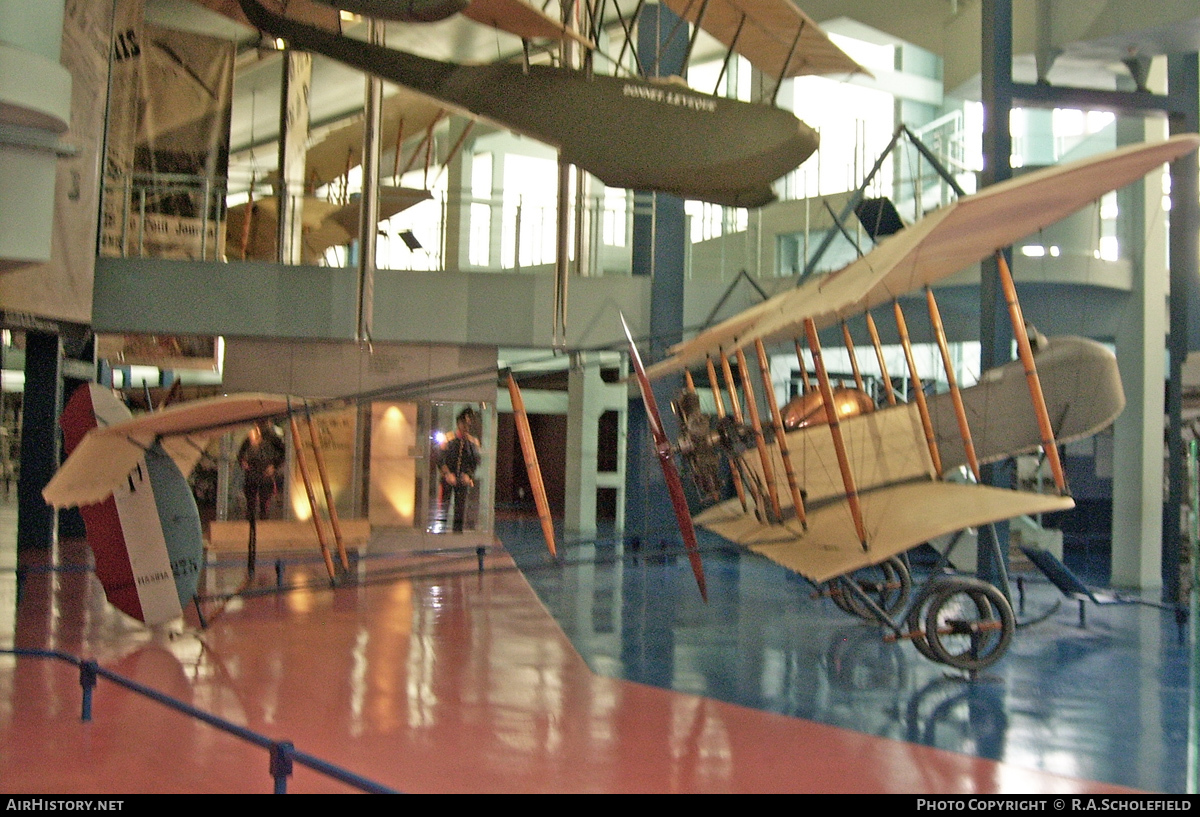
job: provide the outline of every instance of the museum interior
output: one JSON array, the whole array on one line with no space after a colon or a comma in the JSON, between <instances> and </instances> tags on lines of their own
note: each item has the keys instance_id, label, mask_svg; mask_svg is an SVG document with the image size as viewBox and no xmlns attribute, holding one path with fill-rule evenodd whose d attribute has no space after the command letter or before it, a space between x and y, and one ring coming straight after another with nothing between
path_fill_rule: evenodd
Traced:
<instances>
[{"instance_id":1,"label":"museum interior","mask_svg":"<svg viewBox=\"0 0 1200 817\"><path fill-rule=\"evenodd\" d=\"M20 794L480 792L1188 795L1200 791L1200 268L1200 7L1171 0L403 0L0 0L0 792Z\"/></svg>"}]
</instances>

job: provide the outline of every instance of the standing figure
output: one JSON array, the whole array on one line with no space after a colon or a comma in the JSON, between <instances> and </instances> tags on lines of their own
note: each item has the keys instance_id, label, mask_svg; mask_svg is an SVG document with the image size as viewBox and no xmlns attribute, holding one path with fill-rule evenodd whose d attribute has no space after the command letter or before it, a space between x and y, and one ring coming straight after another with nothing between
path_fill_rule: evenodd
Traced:
<instances>
[{"instance_id":1,"label":"standing figure","mask_svg":"<svg viewBox=\"0 0 1200 817\"><path fill-rule=\"evenodd\" d=\"M453 498L453 516L452 531L461 532L464 528L466 508L471 490L475 486L474 475L479 463L479 441L469 432L477 414L468 406L458 414L455 433L443 445L440 456L439 468L442 484L443 501Z\"/></svg>"},{"instance_id":2,"label":"standing figure","mask_svg":"<svg viewBox=\"0 0 1200 817\"><path fill-rule=\"evenodd\" d=\"M256 520L268 516L270 504L277 490L278 478L285 460L285 446L282 439L266 421L260 421L251 428L238 453L238 462L243 471L243 482L247 519L249 523L248 573L253 576L256 557Z\"/></svg>"}]
</instances>

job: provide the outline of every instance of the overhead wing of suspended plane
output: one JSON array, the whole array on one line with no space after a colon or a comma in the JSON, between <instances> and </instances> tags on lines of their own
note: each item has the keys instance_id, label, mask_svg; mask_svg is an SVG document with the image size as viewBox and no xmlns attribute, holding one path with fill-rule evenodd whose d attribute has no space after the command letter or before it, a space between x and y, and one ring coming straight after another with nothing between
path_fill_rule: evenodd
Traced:
<instances>
[{"instance_id":1,"label":"overhead wing of suspended plane","mask_svg":"<svg viewBox=\"0 0 1200 817\"><path fill-rule=\"evenodd\" d=\"M777 80L803 75L870 74L830 40L820 26L789 0L710 0L704 3L693 0L666 0L665 4L681 17L696 25L722 43L731 51L741 54L758 70Z\"/></svg>"},{"instance_id":2,"label":"overhead wing of suspended plane","mask_svg":"<svg viewBox=\"0 0 1200 817\"><path fill-rule=\"evenodd\" d=\"M423 95L402 87L389 88L382 101L378 129L383 152L393 152L394 160L390 166L380 166L380 176L402 175L412 167L424 167L430 129L448 115L446 107ZM364 117L361 113L341 121L334 126L313 131L305 159L305 186L310 192L335 181L362 163Z\"/></svg>"},{"instance_id":3,"label":"overhead wing of suspended plane","mask_svg":"<svg viewBox=\"0 0 1200 817\"><path fill-rule=\"evenodd\" d=\"M880 563L938 535L1015 516L1072 508L1060 465L1054 469L1058 493L1047 495L944 480L943 475L964 463L978 476L979 464L1042 447L1052 467L1058 462L1057 442L1090 434L1111 423L1125 403L1114 355L1096 342L1054 337L1033 353L1007 266L1000 255L1001 276L1022 359L984 374L975 386L945 394L927 399L918 387L903 404L889 392L889 403L871 412L837 397L823 365L818 330L841 322L853 358L846 319L867 317L879 359L878 337L869 309L889 305L896 333L908 353L910 382L923 382L912 357L899 296L925 288L934 331L941 325L930 285L1063 218L1103 195L1195 150L1200 138L1192 133L1153 144L1134 145L1088 159L1035 171L958 200L881 242L876 249L841 270L806 282L672 347L668 357L645 371L652 378L706 366L719 416L703 418L682 396L677 405L684 431L677 449L688 463L704 465L706 452L724 454L744 492L742 497L721 501L696 515L695 522L760 553L819 583ZM785 428L770 380L763 344L786 338L795 343L800 366L817 374L812 400L825 408L821 422ZM752 398L757 389L773 405L760 416ZM747 367L746 350L760 359L757 373ZM722 393L716 370L726 371ZM737 410L724 416L725 399ZM800 352L806 343L812 367Z\"/></svg>"},{"instance_id":4,"label":"overhead wing of suspended plane","mask_svg":"<svg viewBox=\"0 0 1200 817\"><path fill-rule=\"evenodd\" d=\"M590 48L595 46L592 42L556 18L524 0L407 0L401 3L394 0L317 0L335 8L378 19L410 23L437 22L459 14L481 24L502 30L526 40L541 39L563 40L570 39Z\"/></svg>"}]
</instances>

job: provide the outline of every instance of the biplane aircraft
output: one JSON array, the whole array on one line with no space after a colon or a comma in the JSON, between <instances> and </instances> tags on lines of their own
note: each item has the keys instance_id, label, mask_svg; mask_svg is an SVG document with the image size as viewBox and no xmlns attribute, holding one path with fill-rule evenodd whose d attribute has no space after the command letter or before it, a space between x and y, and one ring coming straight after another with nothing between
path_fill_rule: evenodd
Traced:
<instances>
[{"instance_id":1,"label":"biplane aircraft","mask_svg":"<svg viewBox=\"0 0 1200 817\"><path fill-rule=\"evenodd\" d=\"M364 115L360 114L311 134L311 143L305 155L303 197L299 205L302 224L300 247L302 263L317 263L330 247L345 246L360 237L361 202L338 189L338 182L362 163ZM377 197L380 223L432 197L428 189L434 128L447 114L445 107L402 87L393 91L381 103L379 130L394 141L393 179L398 179L423 159L426 187L380 186ZM275 260L278 256L278 198L273 196L254 198L255 179L251 180L250 200L229 208L226 217L226 248L229 255L246 260ZM314 194L323 187L329 192L321 198Z\"/></svg>"},{"instance_id":2,"label":"biplane aircraft","mask_svg":"<svg viewBox=\"0 0 1200 817\"><path fill-rule=\"evenodd\" d=\"M1101 345L1082 338L1040 339L1036 356L1001 249L1197 148L1200 137L1189 134L1035 171L959 199L881 241L874 250L836 272L812 278L672 347L666 359L644 369L632 337L629 344L651 431L701 593L706 589L692 519L673 460L677 454L686 463L700 493L713 502L693 522L797 572L826 591L844 609L879 621L931 658L973 672L1002 656L1016 626L1006 595L990 584L968 576L936 579L912 600L902 623L891 618L907 599L910 579L901 554L938 536L1015 517L1073 508L1058 455L1057 444L1092 434L1112 423L1125 404L1115 356ZM995 253L1020 359L986 373L970 388L958 388L932 284ZM891 387L872 310L890 312L914 384L920 382L899 297L923 289L950 392L929 398L916 387L909 402L900 402ZM864 318L887 388L886 402L877 409L856 371L856 386L835 388L823 360L819 331L838 326L853 361L853 343L847 320ZM980 466L1040 447L1051 468L1057 492L1044 494L980 484ZM814 371L816 384L781 409L770 380L766 343L794 342L801 372ZM683 372L687 386L674 404L682 433L674 444L666 435L651 388L651 379ZM702 413L690 368L706 368L715 413ZM738 496L724 499L717 466L727 460ZM757 386L746 360L748 350L757 357L762 380ZM955 482L945 477L965 465L975 482ZM760 411L755 392L764 394L769 405Z\"/></svg>"},{"instance_id":3,"label":"biplane aircraft","mask_svg":"<svg viewBox=\"0 0 1200 817\"><path fill-rule=\"evenodd\" d=\"M588 70L531 63L527 54L524 62L469 65L439 61L357 39L270 10L257 0L238 0L249 23L297 48L322 55L418 92L466 114L499 125L557 148L563 160L587 171L611 187L662 192L727 206L759 207L775 199L771 183L800 165L817 149L818 134L789 111L770 104L741 101L696 91L679 82L607 75ZM685 0L668 3L779 81L802 73L866 73L791 3L750 3L739 0L713 1L711 13L700 14ZM441 19L459 11L469 18L505 29L527 41L537 38L570 39L589 49L593 41L519 0L389 3L384 0L363 0L353 5L366 14L402 21Z\"/></svg>"},{"instance_id":4,"label":"biplane aircraft","mask_svg":"<svg viewBox=\"0 0 1200 817\"><path fill-rule=\"evenodd\" d=\"M177 620L194 600L200 613L198 590L204 559L203 533L196 501L187 478L210 441L232 430L269 418L287 420L294 443L295 456L312 511L311 518L331 585L339 582L351 568L338 529L338 522L312 416L311 403L284 395L248 393L193 400L134 416L111 390L90 382L75 389L60 418L67 458L42 493L46 502L56 508L79 507L85 523L86 538L94 556L95 572L112 606L150 627ZM552 557L557 552L549 505L526 411L516 380L511 371L503 378L512 402L515 424L546 545ZM320 408L349 405L382 397L411 396L462 379L457 376L320 402ZM315 468L308 467L301 438L301 417L307 420ZM325 496L325 523L318 512L317 483ZM253 553L251 549L247 581L253 573Z\"/></svg>"}]
</instances>

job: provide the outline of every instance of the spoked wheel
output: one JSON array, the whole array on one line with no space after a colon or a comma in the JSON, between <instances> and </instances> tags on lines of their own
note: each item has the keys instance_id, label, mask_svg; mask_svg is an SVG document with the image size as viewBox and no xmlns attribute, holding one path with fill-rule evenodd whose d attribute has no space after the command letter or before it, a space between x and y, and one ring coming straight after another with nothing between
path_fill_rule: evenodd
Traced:
<instances>
[{"instance_id":1,"label":"spoked wheel","mask_svg":"<svg viewBox=\"0 0 1200 817\"><path fill-rule=\"evenodd\" d=\"M892 557L880 563L861 569L838 579L830 589L831 598L840 609L869 621L878 622L878 616L847 583L852 582L885 613L890 615L901 609L910 596L912 587L911 575L904 561L898 557Z\"/></svg>"},{"instance_id":2,"label":"spoked wheel","mask_svg":"<svg viewBox=\"0 0 1200 817\"><path fill-rule=\"evenodd\" d=\"M926 658L932 661L939 661L930 648L924 634L925 619L931 601L945 586L951 579L938 577L925 584L919 591L907 614L906 623L906 629L911 635L911 641L916 649Z\"/></svg>"},{"instance_id":3,"label":"spoked wheel","mask_svg":"<svg viewBox=\"0 0 1200 817\"><path fill-rule=\"evenodd\" d=\"M956 577L938 583L937 589L932 591L926 604L924 638L926 646L935 660L956 668L971 671L983 669L1001 658L1009 645L1015 632L1015 617L1008 601L998 589L984 581L966 577Z\"/></svg>"}]
</instances>

